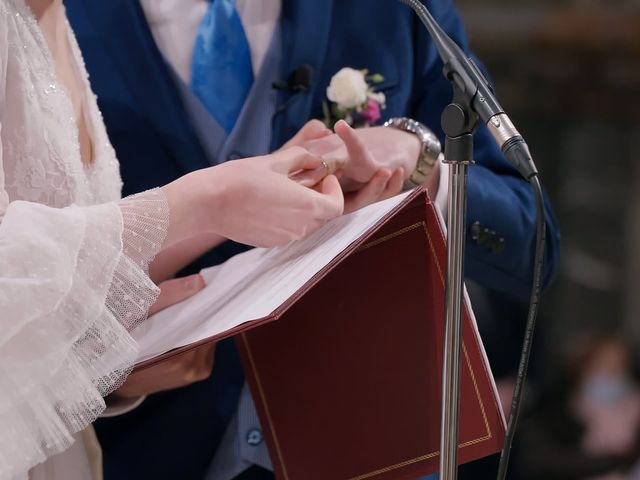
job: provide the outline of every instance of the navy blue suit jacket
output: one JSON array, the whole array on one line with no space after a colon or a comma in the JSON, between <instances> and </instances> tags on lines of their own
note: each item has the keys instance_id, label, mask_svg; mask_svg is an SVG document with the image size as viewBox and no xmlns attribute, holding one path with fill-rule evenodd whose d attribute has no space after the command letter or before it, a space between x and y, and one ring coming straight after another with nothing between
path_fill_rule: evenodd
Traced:
<instances>
[{"instance_id":1,"label":"navy blue suit jacket","mask_svg":"<svg viewBox=\"0 0 640 480\"><path fill-rule=\"evenodd\" d=\"M304 63L312 66L315 72L311 89L293 100L289 106L273 118L273 149L285 143L309 118L322 118L322 106L331 77L345 66L382 74L386 81L379 87L388 96L384 117L410 116L430 126L443 141L439 113L451 99L451 87L441 74L442 66L435 49L422 25L408 7L391 0L283 0L281 23L284 47L282 80ZM110 137L120 161L125 195L161 185L193 170L208 166L205 155L179 97L173 79L158 50L136 0L65 0L68 15L77 36ZM224 425L224 419L211 419L216 407L205 402L211 389L225 389L224 379L217 379L215 371L212 380L179 391L155 396L136 411L100 428L109 478L199 478L206 469ZM466 275L489 289L520 299L527 299L531 282L535 227L535 208L528 184L505 162L482 125L476 133L475 150L476 165L469 170L468 231L476 223L504 238L504 249L492 249L467 237ZM460 18L451 0L433 0L424 2L446 31L464 48L468 47ZM547 204L548 230L545 283L551 281L558 262L559 235L551 210ZM206 263L219 262L241 248L228 244L212 254ZM290 93L280 92L282 106L288 102Z\"/></svg>"}]
</instances>

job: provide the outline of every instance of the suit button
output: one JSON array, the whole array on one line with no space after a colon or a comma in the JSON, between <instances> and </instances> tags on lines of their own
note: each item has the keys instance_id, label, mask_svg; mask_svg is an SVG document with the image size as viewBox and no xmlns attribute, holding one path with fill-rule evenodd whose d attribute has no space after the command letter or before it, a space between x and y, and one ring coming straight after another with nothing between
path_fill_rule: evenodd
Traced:
<instances>
[{"instance_id":1,"label":"suit button","mask_svg":"<svg viewBox=\"0 0 640 480\"><path fill-rule=\"evenodd\" d=\"M493 244L492 247L492 252L495 254L502 252L505 249L506 243L504 238L500 237L501 238L496 239Z\"/></svg>"},{"instance_id":2,"label":"suit button","mask_svg":"<svg viewBox=\"0 0 640 480\"><path fill-rule=\"evenodd\" d=\"M247 434L247 438L246 436L247 443L251 446L257 446L261 444L263 440L263 436L261 430L257 429L251 429Z\"/></svg>"},{"instance_id":3,"label":"suit button","mask_svg":"<svg viewBox=\"0 0 640 480\"><path fill-rule=\"evenodd\" d=\"M473 240L474 240L477 244L480 238L481 229L480 224L479 222L474 222L471 227L471 236Z\"/></svg>"},{"instance_id":4,"label":"suit button","mask_svg":"<svg viewBox=\"0 0 640 480\"><path fill-rule=\"evenodd\" d=\"M477 221L471 225L470 231L471 239L479 246L489 249L492 253L496 254L501 252L505 249L506 243L504 237L499 237L497 231L482 227L480 223Z\"/></svg>"}]
</instances>

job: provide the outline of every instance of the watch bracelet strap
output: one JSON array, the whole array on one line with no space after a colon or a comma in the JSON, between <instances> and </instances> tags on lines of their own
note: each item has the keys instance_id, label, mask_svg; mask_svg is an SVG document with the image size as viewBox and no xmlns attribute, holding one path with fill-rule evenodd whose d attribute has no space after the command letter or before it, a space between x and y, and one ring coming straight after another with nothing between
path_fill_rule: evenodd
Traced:
<instances>
[{"instance_id":1,"label":"watch bracelet strap","mask_svg":"<svg viewBox=\"0 0 640 480\"><path fill-rule=\"evenodd\" d=\"M408 190L422 185L426 180L440 158L442 149L439 141L433 132L428 127L417 121L403 116L398 118L392 118L385 122L384 126L408 132L417 136L421 143L421 152L416 164L416 168L406 180L403 185L403 190Z\"/></svg>"}]
</instances>

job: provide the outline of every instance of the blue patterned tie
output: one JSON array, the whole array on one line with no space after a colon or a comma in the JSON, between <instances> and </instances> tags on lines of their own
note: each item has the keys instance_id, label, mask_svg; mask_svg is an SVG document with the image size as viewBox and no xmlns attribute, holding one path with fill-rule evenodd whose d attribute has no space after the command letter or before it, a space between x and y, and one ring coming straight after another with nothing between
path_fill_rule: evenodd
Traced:
<instances>
[{"instance_id":1,"label":"blue patterned tie","mask_svg":"<svg viewBox=\"0 0 640 480\"><path fill-rule=\"evenodd\" d=\"M229 133L233 130L254 80L250 48L239 14L235 7L235 0L213 0L200 25L196 38L192 61L192 90L222 127Z\"/></svg>"}]
</instances>

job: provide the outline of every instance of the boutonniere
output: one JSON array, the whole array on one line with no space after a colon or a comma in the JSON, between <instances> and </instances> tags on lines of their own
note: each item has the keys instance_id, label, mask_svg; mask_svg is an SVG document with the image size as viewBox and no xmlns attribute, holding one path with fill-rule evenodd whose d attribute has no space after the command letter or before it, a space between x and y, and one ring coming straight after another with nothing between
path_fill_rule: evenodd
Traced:
<instances>
[{"instance_id":1,"label":"boutonniere","mask_svg":"<svg viewBox=\"0 0 640 480\"><path fill-rule=\"evenodd\" d=\"M381 112L386 108L386 98L384 93L375 91L375 86L384 81L384 77L379 74L369 75L368 70L357 70L350 68L344 68L333 76L327 91L328 100L323 105L324 121L328 128L332 129L337 121L344 120L354 128L359 128L374 125L381 117Z\"/></svg>"}]
</instances>

